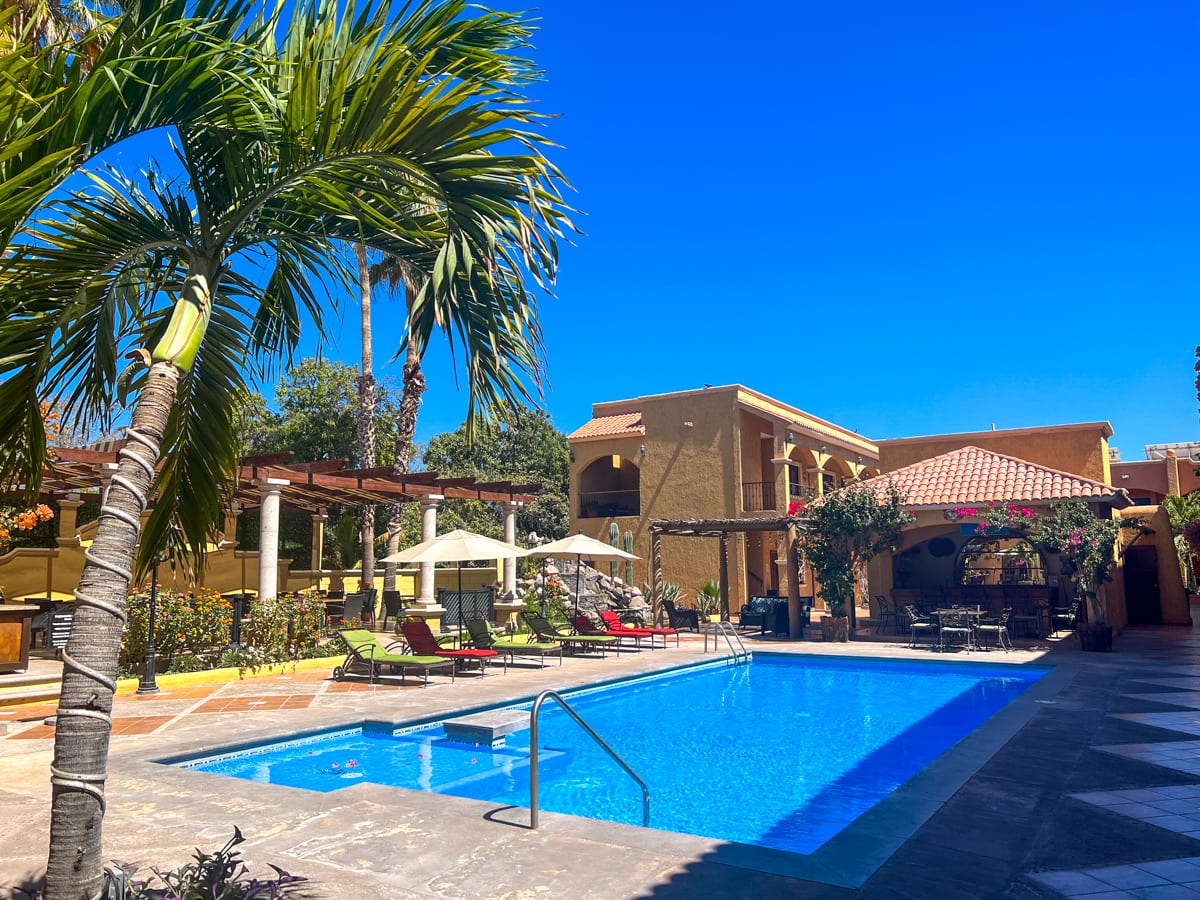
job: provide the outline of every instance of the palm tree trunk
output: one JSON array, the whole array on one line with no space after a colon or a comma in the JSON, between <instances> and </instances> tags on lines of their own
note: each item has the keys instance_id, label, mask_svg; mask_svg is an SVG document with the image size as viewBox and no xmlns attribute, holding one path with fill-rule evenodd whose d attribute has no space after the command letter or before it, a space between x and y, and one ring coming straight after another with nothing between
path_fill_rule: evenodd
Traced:
<instances>
[{"instance_id":1,"label":"palm tree trunk","mask_svg":"<svg viewBox=\"0 0 1200 900\"><path fill-rule=\"evenodd\" d=\"M393 471L397 474L407 474L411 462L411 456L419 412L426 383L421 367L422 358L415 342L410 340L402 373L402 393L398 410ZM394 504L391 508L388 529L387 556L398 552L402 533L401 504ZM384 589L395 590L396 580L396 565L388 562L385 566ZM406 300L406 310L411 314L413 290L407 279L404 285Z\"/></svg>"},{"instance_id":2,"label":"palm tree trunk","mask_svg":"<svg viewBox=\"0 0 1200 900\"><path fill-rule=\"evenodd\" d=\"M360 467L373 467L376 461L375 436L375 421L376 393L373 372L373 360L371 326L371 284L366 246L355 243L360 289L362 355L361 375L358 380L359 394L358 428L359 462ZM362 507L361 520L362 577L360 589L372 587L374 583L374 541L375 509L371 503Z\"/></svg>"},{"instance_id":3,"label":"palm tree trunk","mask_svg":"<svg viewBox=\"0 0 1200 900\"><path fill-rule=\"evenodd\" d=\"M44 898L94 898L104 894L102 823L105 808L104 787L111 726L111 709L128 592L140 529L140 515L145 508L169 415L174 404L181 372L170 362L154 362L127 431L127 441L105 495L94 542L85 553L86 561L76 593L76 615L64 656L64 669L54 748L50 840Z\"/></svg>"}]
</instances>

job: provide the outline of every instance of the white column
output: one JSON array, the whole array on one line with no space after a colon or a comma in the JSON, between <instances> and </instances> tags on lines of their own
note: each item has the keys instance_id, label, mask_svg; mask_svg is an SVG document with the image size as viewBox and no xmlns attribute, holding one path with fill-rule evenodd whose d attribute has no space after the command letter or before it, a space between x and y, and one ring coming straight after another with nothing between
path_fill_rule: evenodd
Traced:
<instances>
[{"instance_id":1,"label":"white column","mask_svg":"<svg viewBox=\"0 0 1200 900\"><path fill-rule=\"evenodd\" d=\"M327 513L323 511L311 514L312 526L311 549L311 559L310 568L319 572L323 569L323 541L325 525L328 519Z\"/></svg>"},{"instance_id":2,"label":"white column","mask_svg":"<svg viewBox=\"0 0 1200 900\"><path fill-rule=\"evenodd\" d=\"M281 487L289 483L285 480L275 479L262 479L257 482L260 489L260 518L258 590L259 600L274 599L278 591L278 558L280 501Z\"/></svg>"},{"instance_id":3,"label":"white column","mask_svg":"<svg viewBox=\"0 0 1200 900\"><path fill-rule=\"evenodd\" d=\"M437 536L437 513L441 500L445 498L440 495L428 495L419 500L422 518L422 541L429 540ZM435 563L420 563L419 568L419 589L418 604L430 606L436 605L435 574Z\"/></svg>"},{"instance_id":4,"label":"white column","mask_svg":"<svg viewBox=\"0 0 1200 900\"><path fill-rule=\"evenodd\" d=\"M503 501L501 505L503 516L503 529L504 541L509 544L515 544L515 521L516 513L521 504L516 501ZM516 558L503 559L503 575L502 596L506 599L516 598L516 580L517 562Z\"/></svg>"}]
</instances>

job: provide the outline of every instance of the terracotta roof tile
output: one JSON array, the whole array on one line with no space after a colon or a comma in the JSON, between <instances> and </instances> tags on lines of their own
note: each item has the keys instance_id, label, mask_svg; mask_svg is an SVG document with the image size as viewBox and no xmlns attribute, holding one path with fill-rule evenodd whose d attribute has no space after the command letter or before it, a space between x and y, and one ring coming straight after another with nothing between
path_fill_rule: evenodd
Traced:
<instances>
[{"instance_id":1,"label":"terracotta roof tile","mask_svg":"<svg viewBox=\"0 0 1200 900\"><path fill-rule=\"evenodd\" d=\"M628 435L645 435L645 430L640 412L634 412L615 415L594 417L574 432L568 436L568 440L584 438L606 437Z\"/></svg>"},{"instance_id":2,"label":"terracotta roof tile","mask_svg":"<svg viewBox=\"0 0 1200 900\"><path fill-rule=\"evenodd\" d=\"M896 485L909 507L943 507L1008 500L1043 502L1072 498L1106 500L1118 506L1127 505L1128 499L1124 491L1102 483L974 446L968 446L881 475L866 483L883 490L889 481Z\"/></svg>"}]
</instances>

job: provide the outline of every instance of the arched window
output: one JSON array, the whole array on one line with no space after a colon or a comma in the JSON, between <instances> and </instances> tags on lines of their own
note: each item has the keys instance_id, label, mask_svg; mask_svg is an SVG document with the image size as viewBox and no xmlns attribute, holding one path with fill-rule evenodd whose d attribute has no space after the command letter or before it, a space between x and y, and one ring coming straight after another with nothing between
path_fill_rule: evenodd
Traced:
<instances>
[{"instance_id":1,"label":"arched window","mask_svg":"<svg viewBox=\"0 0 1200 900\"><path fill-rule=\"evenodd\" d=\"M640 515L640 470L632 461L618 454L604 456L591 463L580 473L579 514L581 518L636 516Z\"/></svg>"}]
</instances>

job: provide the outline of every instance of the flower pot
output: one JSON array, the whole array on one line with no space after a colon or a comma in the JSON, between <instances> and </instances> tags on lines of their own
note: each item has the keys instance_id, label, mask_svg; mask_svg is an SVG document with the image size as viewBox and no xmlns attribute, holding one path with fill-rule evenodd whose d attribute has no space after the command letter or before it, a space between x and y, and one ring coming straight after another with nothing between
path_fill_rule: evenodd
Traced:
<instances>
[{"instance_id":1,"label":"flower pot","mask_svg":"<svg viewBox=\"0 0 1200 900\"><path fill-rule=\"evenodd\" d=\"M1079 626L1078 633L1081 649L1090 652L1112 652L1112 625L1102 625L1090 624Z\"/></svg>"},{"instance_id":2,"label":"flower pot","mask_svg":"<svg viewBox=\"0 0 1200 900\"><path fill-rule=\"evenodd\" d=\"M820 621L823 641L830 642L849 642L848 617L842 616L823 616Z\"/></svg>"}]
</instances>

